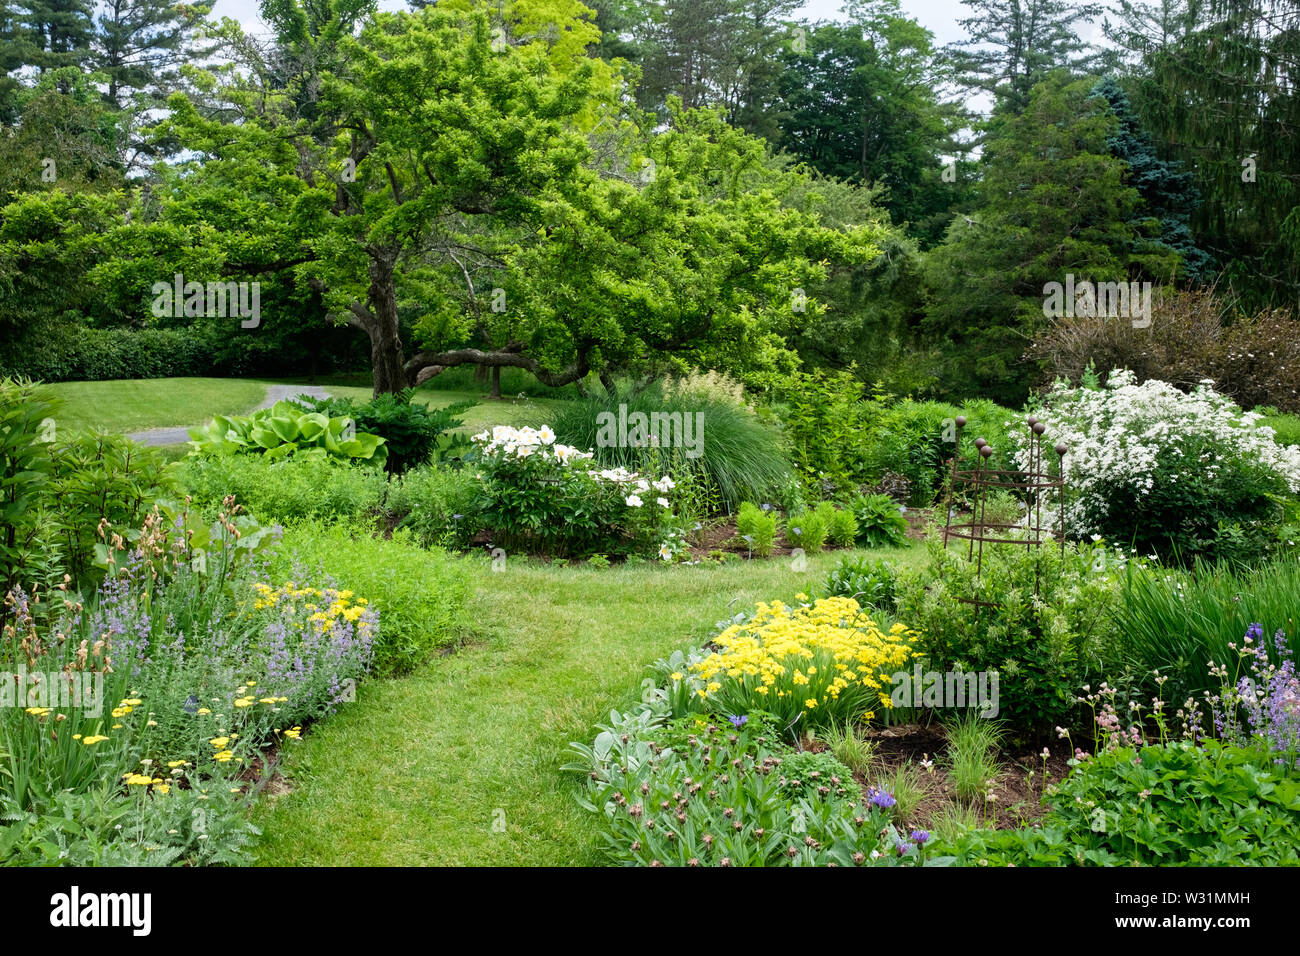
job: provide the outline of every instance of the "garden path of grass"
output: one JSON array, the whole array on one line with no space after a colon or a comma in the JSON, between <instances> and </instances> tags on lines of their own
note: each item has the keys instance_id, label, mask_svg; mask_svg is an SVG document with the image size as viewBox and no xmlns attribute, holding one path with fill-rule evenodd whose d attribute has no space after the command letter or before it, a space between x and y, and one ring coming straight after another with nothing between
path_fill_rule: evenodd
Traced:
<instances>
[{"instance_id":1,"label":"garden path of grass","mask_svg":"<svg viewBox=\"0 0 1300 956\"><path fill-rule=\"evenodd\" d=\"M474 641L450 655L433 660L409 677L362 684L357 701L319 725L287 755L284 764L292 792L260 801L254 817L265 832L257 851L262 865L592 865L600 862L597 822L576 805L579 783L559 768L571 759L568 742L592 738L594 722L636 699L646 665L674 650L707 640L715 622L761 600L790 600L802 589L813 594L840 553L812 555L807 571L796 573L789 559L707 566L554 567L527 561L508 563L503 573L488 573L486 562L474 559L479 588L472 610L478 631ZM915 546L905 551L873 552L908 564L921 560L925 549Z\"/></svg>"}]
</instances>

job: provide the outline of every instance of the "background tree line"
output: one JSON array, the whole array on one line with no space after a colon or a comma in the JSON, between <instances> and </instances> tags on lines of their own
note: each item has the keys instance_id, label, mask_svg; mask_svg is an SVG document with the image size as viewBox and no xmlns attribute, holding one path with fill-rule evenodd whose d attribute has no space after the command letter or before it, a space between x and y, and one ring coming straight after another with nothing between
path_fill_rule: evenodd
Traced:
<instances>
[{"instance_id":1,"label":"background tree line","mask_svg":"<svg viewBox=\"0 0 1300 956\"><path fill-rule=\"evenodd\" d=\"M267 36L210 17L211 6L150 0L0 0L0 368L48 378L372 368L377 392L393 390L459 365L524 369L550 385L705 366L753 380L801 367L845 370L897 394L1018 401L1062 365L1057 343L1092 334L1042 317L1043 285L1069 274L1096 281L1148 281L1167 291L1163 315L1176 322L1186 295L1207 299L1222 329L1292 329L1300 288L1300 0L1166 0L1108 5L1047 0L968 0L967 40L944 48L893 0L851 0L833 22L800 20L793 0L445 0L386 15L370 0L263 0ZM259 280L265 321L254 331L207 317L153 315L150 288L178 273L196 281ZM1280 359L1265 374L1295 384L1295 370ZM1100 24L1105 42L1093 47L1079 38L1087 24Z\"/></svg>"}]
</instances>

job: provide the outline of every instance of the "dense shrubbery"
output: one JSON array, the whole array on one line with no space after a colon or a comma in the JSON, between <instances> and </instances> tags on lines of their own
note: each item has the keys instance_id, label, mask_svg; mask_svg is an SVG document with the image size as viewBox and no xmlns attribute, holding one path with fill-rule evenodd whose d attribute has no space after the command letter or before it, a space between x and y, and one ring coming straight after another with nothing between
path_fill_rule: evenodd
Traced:
<instances>
[{"instance_id":1,"label":"dense shrubbery","mask_svg":"<svg viewBox=\"0 0 1300 956\"><path fill-rule=\"evenodd\" d=\"M332 398L304 402L302 406L331 418L347 418L354 421L357 431L379 436L384 440L387 451L386 468L393 473L401 473L415 467L428 464L441 437L447 432L464 424L456 415L474 406L472 402L458 402L442 408L433 408L426 404L413 401L414 391L407 389L400 393L379 395L363 403L348 399ZM456 447L462 451L468 449L468 442L461 436L455 436L460 439Z\"/></svg>"},{"instance_id":2,"label":"dense shrubbery","mask_svg":"<svg viewBox=\"0 0 1300 956\"><path fill-rule=\"evenodd\" d=\"M763 501L789 474L789 465L782 454L780 435L745 404L738 387L717 376L702 375L679 381L669 380L636 387L626 386L609 393L600 392L574 401L556 418L555 431L560 440L592 453L601 466L671 476L684 492L692 485L702 486L694 493L717 506L733 510L744 500ZM671 422L667 435L653 425L658 421ZM618 422L627 421L624 442L618 432ZM645 415L642 431L636 431L637 415Z\"/></svg>"},{"instance_id":3,"label":"dense shrubbery","mask_svg":"<svg viewBox=\"0 0 1300 956\"><path fill-rule=\"evenodd\" d=\"M53 416L58 407L46 388L3 378L0 382L0 529L0 587L6 592L15 587L51 586L68 574L76 586L95 583L95 549L114 531L125 534L137 526L155 502L175 494L176 485L158 453L121 437L101 434L72 434L55 430Z\"/></svg>"},{"instance_id":4,"label":"dense shrubbery","mask_svg":"<svg viewBox=\"0 0 1300 956\"><path fill-rule=\"evenodd\" d=\"M1243 413L1234 403L1204 385L1188 395L1165 383L1153 381L1138 386L1131 375L1116 370L1103 388L1059 386L1045 398L1038 414L1048 426L1048 442L1062 441L1069 447L1064 462L1067 486L1066 531L1073 538L1097 534L1143 551L1188 560L1198 556L1252 559L1274 547L1287 516L1287 496L1300 492L1300 449L1284 449L1275 443L1270 429L1258 427L1256 413ZM1021 466L1028 464L1022 447Z\"/></svg>"},{"instance_id":5,"label":"dense shrubbery","mask_svg":"<svg viewBox=\"0 0 1300 956\"><path fill-rule=\"evenodd\" d=\"M435 649L459 642L467 628L466 607L470 586L461 562L442 551L420 548L410 532L399 530L389 539L375 536L369 527L305 522L289 526L270 564L269 577L274 580L316 580L332 582L335 587L366 596L383 624L373 645L373 670L383 676L408 672L429 657Z\"/></svg>"},{"instance_id":6,"label":"dense shrubbery","mask_svg":"<svg viewBox=\"0 0 1300 956\"><path fill-rule=\"evenodd\" d=\"M249 512L264 521L289 521L303 518L344 519L378 509L383 503L387 484L385 473L380 469L355 467L329 459L302 459L297 456L276 461L257 455L224 456L187 458L178 463L178 479L197 503L210 510L231 494Z\"/></svg>"},{"instance_id":7,"label":"dense shrubbery","mask_svg":"<svg viewBox=\"0 0 1300 956\"><path fill-rule=\"evenodd\" d=\"M415 469L390 479L386 505L388 512L399 519L399 527L410 529L419 543L427 547L437 546L451 548L465 547L478 529L476 511L480 482L472 469L427 467Z\"/></svg>"},{"instance_id":8,"label":"dense shrubbery","mask_svg":"<svg viewBox=\"0 0 1300 956\"><path fill-rule=\"evenodd\" d=\"M473 437L479 453L480 492L476 500L475 521L492 534L494 543L512 551L558 555L588 555L598 553L664 553L664 538L671 531L672 510L669 498L675 484L667 475L653 480L622 468L597 469L591 454L557 442L550 427L516 429L500 426Z\"/></svg>"},{"instance_id":9,"label":"dense shrubbery","mask_svg":"<svg viewBox=\"0 0 1300 956\"><path fill-rule=\"evenodd\" d=\"M862 485L872 486L888 478L895 487L905 484L910 504L928 505L945 482L955 451L965 466L973 467L977 453L973 442L982 437L996 450L995 466L1009 468L1015 448L1007 430L1018 416L987 401L969 401L960 406L939 402L895 401L886 395L869 395L852 374L820 372L768 377L765 382L772 411L780 422L793 461L802 479L817 496L846 500ZM959 450L956 445L958 415L968 419Z\"/></svg>"},{"instance_id":10,"label":"dense shrubbery","mask_svg":"<svg viewBox=\"0 0 1300 956\"><path fill-rule=\"evenodd\" d=\"M164 329L97 329L56 325L45 335L24 337L13 350L5 349L0 353L0 373L47 381L135 379L208 375L213 371L211 352L202 339L189 331Z\"/></svg>"},{"instance_id":11,"label":"dense shrubbery","mask_svg":"<svg viewBox=\"0 0 1300 956\"><path fill-rule=\"evenodd\" d=\"M1209 291L1172 292L1155 300L1149 327L1135 328L1131 323L1107 317L1063 318L1036 341L1034 350L1056 377L1079 381L1089 368L1130 370L1139 384L1154 379L1191 391L1205 379L1213 380L1217 389L1247 409L1266 404L1291 413L1300 411L1300 322L1285 310L1267 310L1251 316L1237 316L1227 325L1224 320L1229 308Z\"/></svg>"},{"instance_id":12,"label":"dense shrubbery","mask_svg":"<svg viewBox=\"0 0 1300 956\"><path fill-rule=\"evenodd\" d=\"M1079 687L1105 673L1104 666L1114 658L1116 635L1114 608L1119 588L1119 559L1109 559L1104 545L1060 548L1053 544L1030 548L1013 545L984 546L981 575L975 562L932 539L930 563L921 574L905 576L899 585L898 614L919 632L918 650L927 654L930 667L938 671L999 672L1002 716L1018 730L1034 732L1071 720Z\"/></svg>"}]
</instances>

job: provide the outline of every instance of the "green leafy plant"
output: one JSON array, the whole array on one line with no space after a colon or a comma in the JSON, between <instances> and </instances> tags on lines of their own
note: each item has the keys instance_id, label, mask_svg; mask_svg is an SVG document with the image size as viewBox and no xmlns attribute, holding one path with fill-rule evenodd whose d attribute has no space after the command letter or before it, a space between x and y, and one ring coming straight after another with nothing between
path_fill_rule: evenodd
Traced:
<instances>
[{"instance_id":1,"label":"green leafy plant","mask_svg":"<svg viewBox=\"0 0 1300 956\"><path fill-rule=\"evenodd\" d=\"M873 548L904 546L907 542L908 524L899 504L886 494L868 494L857 496L851 500L848 507L855 516L857 541L865 546Z\"/></svg>"},{"instance_id":2,"label":"green leafy plant","mask_svg":"<svg viewBox=\"0 0 1300 956\"><path fill-rule=\"evenodd\" d=\"M378 537L364 525L306 521L289 525L266 574L272 580L300 580L304 573L311 580L331 580L337 587L365 596L380 617L380 628L373 652L373 671L385 676L411 671L438 649L460 642L469 626L466 607L471 588L469 573L463 562L439 550L420 547L410 531L398 530L389 538Z\"/></svg>"},{"instance_id":3,"label":"green leafy plant","mask_svg":"<svg viewBox=\"0 0 1300 956\"><path fill-rule=\"evenodd\" d=\"M852 598L864 606L871 606L891 614L896 608L897 573L892 565L882 560L872 560L864 556L844 556L828 574L825 589L827 595Z\"/></svg>"},{"instance_id":4,"label":"green leafy plant","mask_svg":"<svg viewBox=\"0 0 1300 956\"><path fill-rule=\"evenodd\" d=\"M379 436L358 431L354 419L346 415L331 418L317 412L309 412L289 401L280 401L271 407L257 410L247 416L216 416L207 425L190 429L192 455L232 455L242 453L264 454L273 459L293 455L297 457L331 457L377 467L384 466L388 452L385 440Z\"/></svg>"},{"instance_id":5,"label":"green leafy plant","mask_svg":"<svg viewBox=\"0 0 1300 956\"><path fill-rule=\"evenodd\" d=\"M833 546L845 548L851 547L855 544L858 534L858 525L856 517L852 510L834 507L828 503L822 503L826 506L824 514L827 530L827 538Z\"/></svg>"},{"instance_id":6,"label":"green leafy plant","mask_svg":"<svg viewBox=\"0 0 1300 956\"><path fill-rule=\"evenodd\" d=\"M250 513L263 521L289 521L307 518L342 520L378 510L383 503L388 485L384 471L377 469L352 467L334 458L292 456L278 460L253 454L209 457L187 457L178 463L177 479L198 505L211 512L219 509L226 498L232 495Z\"/></svg>"},{"instance_id":7,"label":"green leafy plant","mask_svg":"<svg viewBox=\"0 0 1300 956\"><path fill-rule=\"evenodd\" d=\"M1172 866L1296 865L1300 860L1300 790L1291 768L1276 766L1265 752L1207 741L1201 747L1182 741L1102 752L1078 765L1049 798L1052 809L1034 828L1001 831L975 830L966 832L935 852L952 852L959 864L1015 865Z\"/></svg>"},{"instance_id":8,"label":"green leafy plant","mask_svg":"<svg viewBox=\"0 0 1300 956\"><path fill-rule=\"evenodd\" d=\"M737 513L737 534L758 557L769 557L773 549L777 528L777 515L770 509L766 511L751 502L743 502Z\"/></svg>"},{"instance_id":9,"label":"green leafy plant","mask_svg":"<svg viewBox=\"0 0 1300 956\"><path fill-rule=\"evenodd\" d=\"M785 537L790 546L801 548L806 552L813 553L821 551L825 542L827 532L825 514L814 509L790 516L786 521Z\"/></svg>"},{"instance_id":10,"label":"green leafy plant","mask_svg":"<svg viewBox=\"0 0 1300 956\"><path fill-rule=\"evenodd\" d=\"M47 545L43 547L38 513L51 465L48 451L53 417L59 406L48 390L28 381L0 378L0 519L0 587L5 595L14 587L52 576Z\"/></svg>"},{"instance_id":11,"label":"green leafy plant","mask_svg":"<svg viewBox=\"0 0 1300 956\"><path fill-rule=\"evenodd\" d=\"M462 401L438 408L413 400L415 392L412 388L396 393L386 393L363 402L339 398L319 399L302 403L305 410L322 414L329 418L352 419L357 431L382 437L387 448L386 467L390 473L401 473L415 467L428 464L441 439L444 443L443 451L449 455L463 455L471 446L466 436L448 434L465 423L457 416L476 405L471 401Z\"/></svg>"},{"instance_id":12,"label":"green leafy plant","mask_svg":"<svg viewBox=\"0 0 1300 956\"><path fill-rule=\"evenodd\" d=\"M898 614L920 633L918 648L929 655L929 666L936 671L998 672L1000 676L999 713L1018 732L1069 723L1079 687L1103 676L1119 655L1115 611L1119 598L1119 568L1104 544L1061 548L1053 543L1030 548L1013 544L984 546L981 566L960 549L946 549L938 539L931 540L929 564L920 574L900 579Z\"/></svg>"}]
</instances>

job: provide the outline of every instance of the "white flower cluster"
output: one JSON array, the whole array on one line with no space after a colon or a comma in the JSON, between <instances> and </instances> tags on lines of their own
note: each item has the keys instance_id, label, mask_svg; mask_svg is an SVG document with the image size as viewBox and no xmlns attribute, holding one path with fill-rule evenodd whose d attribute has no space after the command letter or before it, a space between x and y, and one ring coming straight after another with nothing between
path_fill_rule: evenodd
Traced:
<instances>
[{"instance_id":1,"label":"white flower cluster","mask_svg":"<svg viewBox=\"0 0 1300 956\"><path fill-rule=\"evenodd\" d=\"M626 504L631 507L640 507L645 503L641 495L648 495L652 488L660 493L655 502L662 507L669 507L669 501L664 495L676 486L668 475L657 481L651 482L621 467L613 468L594 473L598 479L622 486L627 493L625 499Z\"/></svg>"},{"instance_id":2,"label":"white flower cluster","mask_svg":"<svg viewBox=\"0 0 1300 956\"><path fill-rule=\"evenodd\" d=\"M473 436L471 440L482 446L482 454L500 457L525 458L535 454L551 457L563 464L593 457L591 453L584 453L573 447L556 443L554 431L546 424L537 429L526 427L517 429L510 426L500 425L494 427L490 433L485 431Z\"/></svg>"},{"instance_id":3,"label":"white flower cluster","mask_svg":"<svg viewBox=\"0 0 1300 956\"><path fill-rule=\"evenodd\" d=\"M1226 459L1248 458L1281 476L1293 493L1300 492L1300 446L1282 447L1275 443L1273 429L1258 425L1259 414L1244 411L1204 382L1190 395L1165 382L1150 380L1138 386L1131 371L1114 371L1102 390L1055 388L1037 416L1046 424L1044 457L1054 458L1047 450L1058 441L1067 445L1064 467L1067 490L1067 522L1072 530L1085 531L1086 516L1106 516L1114 489L1127 486L1141 497L1149 494L1161 469L1174 482L1205 474L1214 479ZM1016 466L1027 469L1029 462L1028 436L1017 429ZM1170 461L1178 465L1169 473Z\"/></svg>"}]
</instances>

